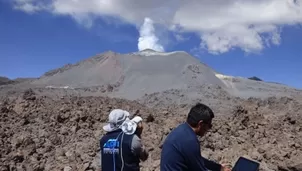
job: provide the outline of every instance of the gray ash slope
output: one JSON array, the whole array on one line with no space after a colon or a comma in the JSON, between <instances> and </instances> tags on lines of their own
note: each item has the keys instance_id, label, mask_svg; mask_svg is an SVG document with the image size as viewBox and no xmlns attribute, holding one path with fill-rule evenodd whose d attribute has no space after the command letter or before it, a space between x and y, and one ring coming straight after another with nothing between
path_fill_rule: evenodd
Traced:
<instances>
[{"instance_id":1,"label":"gray ash slope","mask_svg":"<svg viewBox=\"0 0 302 171\"><path fill-rule=\"evenodd\" d=\"M38 80L32 83L47 86L67 86L75 88L92 87L103 85L119 85L114 87L118 89L114 94L117 96L133 99L138 98L147 93L147 94L164 91L168 89L185 89L189 86L195 86L205 84L210 84L224 86L223 82L215 76L214 71L210 68L202 64L196 59L183 52L177 52L152 55L152 51L144 51L140 53L126 54L119 54L112 52L108 52L86 60L74 65L68 65L66 67L55 70L50 76L49 72Z\"/></svg>"},{"instance_id":2,"label":"gray ash slope","mask_svg":"<svg viewBox=\"0 0 302 171\"><path fill-rule=\"evenodd\" d=\"M181 103L183 102L190 103L195 100L203 99L207 98L214 99L237 97L244 98L255 97L286 96L290 97L295 96L300 96L301 91L295 89L284 85L252 80L246 78L227 76L219 73L201 62L187 53L181 51L165 53L157 52L150 50L145 50L140 52L125 54L121 54L109 51L95 56L79 62L75 64L69 64L57 69L49 71L39 78L26 85L22 85L22 87L40 87L40 89L52 88L52 91L62 94L62 91L70 93L76 93L82 96L92 96L105 95L133 100L139 99L146 103L150 103L160 98L165 102Z\"/></svg>"}]
</instances>

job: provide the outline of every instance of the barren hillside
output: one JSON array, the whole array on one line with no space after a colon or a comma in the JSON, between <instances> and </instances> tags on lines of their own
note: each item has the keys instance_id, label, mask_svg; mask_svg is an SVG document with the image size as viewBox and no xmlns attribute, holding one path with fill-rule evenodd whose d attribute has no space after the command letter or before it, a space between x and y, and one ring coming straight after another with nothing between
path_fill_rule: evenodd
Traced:
<instances>
[{"instance_id":1,"label":"barren hillside","mask_svg":"<svg viewBox=\"0 0 302 171\"><path fill-rule=\"evenodd\" d=\"M202 93L207 90L203 87L209 87L218 94L226 92L230 96L246 98L251 97L257 97L284 96L301 95L301 91L295 89L284 85L253 80L246 78L227 76L217 72L212 69L187 53L182 51L176 52L162 53L149 50L139 52L126 54L121 54L113 52L106 52L87 59L74 64L68 64L61 68L55 69L46 73L37 80L33 81L32 86L52 88L63 88L76 90L80 95L86 95L80 90L84 90L88 96L90 92L100 95L108 95L112 97L124 98L132 100L140 99L146 95L175 89L184 92L184 96L190 99L196 99L196 92Z\"/></svg>"}]
</instances>

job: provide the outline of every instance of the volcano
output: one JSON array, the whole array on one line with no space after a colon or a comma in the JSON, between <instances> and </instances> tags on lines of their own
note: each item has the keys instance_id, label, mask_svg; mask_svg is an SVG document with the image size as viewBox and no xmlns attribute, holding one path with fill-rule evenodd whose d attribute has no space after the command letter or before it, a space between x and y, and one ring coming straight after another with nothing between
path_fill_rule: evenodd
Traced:
<instances>
[{"instance_id":1,"label":"volcano","mask_svg":"<svg viewBox=\"0 0 302 171\"><path fill-rule=\"evenodd\" d=\"M224 91L233 96L244 97L255 97L275 95L284 95L284 93L294 89L284 85L252 80L247 78L228 76L222 74L214 70L194 57L187 53L182 51L169 52L167 53L147 49L139 52L124 54L117 53L110 51L94 56L74 64L68 64L60 68L47 72L40 78L31 83L35 85L54 87L67 87L76 89L102 86L113 87L114 91L111 94L115 96L130 99L136 99L141 97L146 94L161 92L173 89L182 90L190 90L189 92L199 91L200 87L208 86L217 88Z\"/></svg>"}]
</instances>

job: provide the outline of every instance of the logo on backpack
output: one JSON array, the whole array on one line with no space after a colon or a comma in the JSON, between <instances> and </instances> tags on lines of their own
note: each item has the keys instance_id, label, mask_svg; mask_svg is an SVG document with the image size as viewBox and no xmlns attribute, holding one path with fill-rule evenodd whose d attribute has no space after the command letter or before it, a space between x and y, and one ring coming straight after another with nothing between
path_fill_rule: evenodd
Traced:
<instances>
[{"instance_id":1,"label":"logo on backpack","mask_svg":"<svg viewBox=\"0 0 302 171\"><path fill-rule=\"evenodd\" d=\"M116 139L109 139L103 146L103 153L106 154L118 154L119 152L120 142Z\"/></svg>"}]
</instances>

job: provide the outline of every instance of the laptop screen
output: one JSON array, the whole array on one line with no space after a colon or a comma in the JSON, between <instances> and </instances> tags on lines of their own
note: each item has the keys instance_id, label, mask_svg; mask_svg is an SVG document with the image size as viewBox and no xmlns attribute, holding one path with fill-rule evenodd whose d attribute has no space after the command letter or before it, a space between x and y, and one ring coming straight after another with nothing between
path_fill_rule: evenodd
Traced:
<instances>
[{"instance_id":1,"label":"laptop screen","mask_svg":"<svg viewBox=\"0 0 302 171\"><path fill-rule=\"evenodd\" d=\"M257 171L259 170L259 166L260 164L256 162L250 160L242 157L240 157L237 161L234 167L233 167L232 171Z\"/></svg>"}]
</instances>

